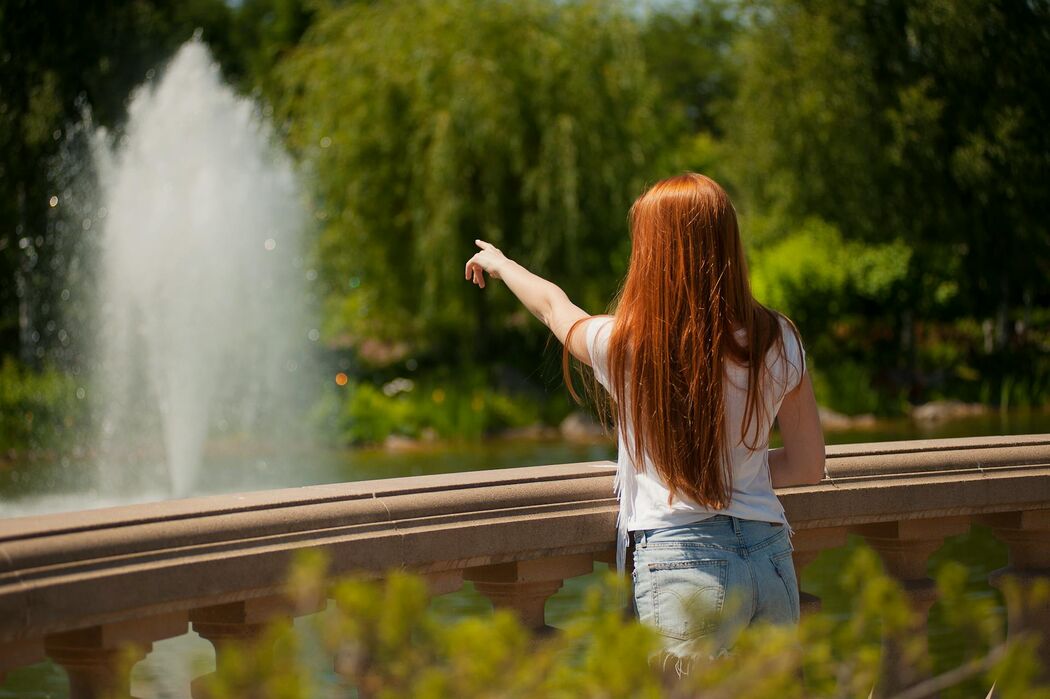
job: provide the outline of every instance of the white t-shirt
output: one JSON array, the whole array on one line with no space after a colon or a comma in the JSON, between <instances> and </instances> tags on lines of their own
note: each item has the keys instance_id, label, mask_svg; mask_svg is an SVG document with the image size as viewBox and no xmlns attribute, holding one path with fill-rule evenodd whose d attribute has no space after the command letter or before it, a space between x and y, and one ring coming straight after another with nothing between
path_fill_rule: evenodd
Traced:
<instances>
[{"instance_id":1,"label":"white t-shirt","mask_svg":"<svg viewBox=\"0 0 1050 699\"><path fill-rule=\"evenodd\" d=\"M744 441L741 430L747 395L748 369L733 362L727 362L725 391L726 421L732 464L733 488L729 506L721 510L708 508L679 493L672 498L664 479L646 456L642 469L636 469L629 450L622 445L633 443L633 430L630 424L618 426L618 458L615 485L620 505L618 521L618 568L623 570L628 531L666 528L692 523L719 514L760 521L787 523L783 507L773 491L768 464L768 438L773 421L785 396L800 383L804 371L805 353L786 320L781 317L784 353L776 343L767 353L761 398L764 410L752 420L751 433ZM614 321L613 317L600 317L586 323L586 339L593 370L599 383L612 393L608 357L608 348ZM744 443L757 445L753 452Z\"/></svg>"}]
</instances>

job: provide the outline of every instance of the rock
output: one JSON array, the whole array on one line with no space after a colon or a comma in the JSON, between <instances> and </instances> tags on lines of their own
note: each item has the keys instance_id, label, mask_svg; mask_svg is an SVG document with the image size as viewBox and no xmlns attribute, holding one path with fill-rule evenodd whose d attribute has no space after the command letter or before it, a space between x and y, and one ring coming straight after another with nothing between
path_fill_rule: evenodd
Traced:
<instances>
[{"instance_id":1,"label":"rock","mask_svg":"<svg viewBox=\"0 0 1050 699\"><path fill-rule=\"evenodd\" d=\"M874 429L877 425L877 419L875 415L871 413L866 413L854 416L851 419L853 427L859 429Z\"/></svg>"},{"instance_id":2,"label":"rock","mask_svg":"<svg viewBox=\"0 0 1050 699\"><path fill-rule=\"evenodd\" d=\"M818 412L823 429L830 431L835 431L861 429L871 429L877 427L877 419L872 413L867 413L854 416L845 415L824 407L820 406Z\"/></svg>"},{"instance_id":3,"label":"rock","mask_svg":"<svg viewBox=\"0 0 1050 699\"><path fill-rule=\"evenodd\" d=\"M510 428L500 431L497 436L501 439L539 440L556 438L559 433L557 429L540 423L534 423L534 424L521 427Z\"/></svg>"},{"instance_id":4,"label":"rock","mask_svg":"<svg viewBox=\"0 0 1050 699\"><path fill-rule=\"evenodd\" d=\"M390 434L383 442L384 449L392 451L402 451L416 448L420 445L417 440L401 435Z\"/></svg>"},{"instance_id":5,"label":"rock","mask_svg":"<svg viewBox=\"0 0 1050 699\"><path fill-rule=\"evenodd\" d=\"M589 442L603 440L607 438L600 424L587 414L580 412L574 412L567 416L561 423L559 427L560 434L567 440Z\"/></svg>"},{"instance_id":6,"label":"rock","mask_svg":"<svg viewBox=\"0 0 1050 699\"><path fill-rule=\"evenodd\" d=\"M935 401L914 407L911 411L912 419L919 422L935 422L984 414L987 410L986 406L976 403L966 403L955 400L947 400L945 401Z\"/></svg>"},{"instance_id":7,"label":"rock","mask_svg":"<svg viewBox=\"0 0 1050 699\"><path fill-rule=\"evenodd\" d=\"M852 427L852 421L850 417L846 415L818 405L818 412L820 421L824 430L844 430Z\"/></svg>"}]
</instances>

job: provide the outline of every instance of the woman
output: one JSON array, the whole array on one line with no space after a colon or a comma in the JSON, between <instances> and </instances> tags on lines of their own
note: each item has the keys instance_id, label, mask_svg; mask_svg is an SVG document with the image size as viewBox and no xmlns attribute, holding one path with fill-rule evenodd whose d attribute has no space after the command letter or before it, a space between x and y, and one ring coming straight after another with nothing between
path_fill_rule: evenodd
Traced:
<instances>
[{"instance_id":1,"label":"woman","mask_svg":"<svg viewBox=\"0 0 1050 699\"><path fill-rule=\"evenodd\" d=\"M758 303L752 296L734 208L722 187L703 175L688 173L656 183L629 210L632 245L629 269L613 316L591 316L573 304L560 288L527 271L485 241L476 241L481 250L466 263L465 276L483 289L486 274L501 280L564 343L567 384L568 353L588 366L611 398L619 448L616 488L620 499L618 565L623 570L627 538L634 537L634 601L639 618L660 632L668 655L689 658L700 638L712 642L715 650L729 650L735 630L755 622L790 625L798 622L799 601L787 520L773 487L818 483L824 472L824 446L815 400L798 331L786 318ZM784 448L767 449L773 419L778 419Z\"/></svg>"}]
</instances>

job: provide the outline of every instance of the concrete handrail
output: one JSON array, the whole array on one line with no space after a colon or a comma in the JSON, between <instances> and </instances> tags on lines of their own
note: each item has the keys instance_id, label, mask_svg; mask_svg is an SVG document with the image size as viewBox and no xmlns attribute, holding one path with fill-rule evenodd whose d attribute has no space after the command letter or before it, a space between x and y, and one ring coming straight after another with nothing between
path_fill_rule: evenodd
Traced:
<instances>
[{"instance_id":1,"label":"concrete handrail","mask_svg":"<svg viewBox=\"0 0 1050 699\"><path fill-rule=\"evenodd\" d=\"M826 450L828 474L834 479L880 477L889 477L914 473L957 471L977 471L1047 463L1047 449L1050 445L1050 435L1032 435L1002 436L878 442L863 444L831 445Z\"/></svg>"},{"instance_id":2,"label":"concrete handrail","mask_svg":"<svg viewBox=\"0 0 1050 699\"><path fill-rule=\"evenodd\" d=\"M294 551L319 547L329 554L333 573L410 567L420 571L448 570L548 555L553 551L567 554L600 551L610 545L616 509L611 489L612 468L606 463L537 467L390 479L210 497L0 520L0 641L271 594L281 589Z\"/></svg>"},{"instance_id":3,"label":"concrete handrail","mask_svg":"<svg viewBox=\"0 0 1050 699\"><path fill-rule=\"evenodd\" d=\"M393 567L435 572L578 554L604 555L613 545L617 506L612 493L613 466L608 461L367 481L226 495L0 520L0 641L8 642L91 626L271 595L281 590L290 558L299 549L320 548L328 554L333 572L363 571L379 574ZM796 531L966 515L971 516L1050 509L1050 435L1025 436L847 445L828 448L829 479L816 486L781 489L780 496Z\"/></svg>"}]
</instances>

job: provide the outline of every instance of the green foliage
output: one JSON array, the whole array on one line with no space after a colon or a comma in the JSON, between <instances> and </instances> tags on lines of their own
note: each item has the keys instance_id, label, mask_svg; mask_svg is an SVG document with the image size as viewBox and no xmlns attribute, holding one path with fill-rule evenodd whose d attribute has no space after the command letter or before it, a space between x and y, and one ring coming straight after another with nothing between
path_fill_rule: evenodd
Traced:
<instances>
[{"instance_id":1,"label":"green foliage","mask_svg":"<svg viewBox=\"0 0 1050 699\"><path fill-rule=\"evenodd\" d=\"M659 112L659 83L646 68L637 21L616 3L484 2L480 0L443 0L355 5L322 11L293 55L279 67L285 89L279 112L289 120L289 143L309 163L317 182L317 215L323 226L318 251L328 285L325 337L357 339L366 336L405 339L424 349L462 350L466 356L484 356L493 338L520 335L514 301L506 293L477 292L459 274L476 238L488 239L539 272L557 278L579 302L596 310L608 303L627 257L626 210L683 126L673 115Z\"/></svg>"},{"instance_id":2,"label":"green foliage","mask_svg":"<svg viewBox=\"0 0 1050 699\"><path fill-rule=\"evenodd\" d=\"M654 76L663 84L666 96L685 114L694 130L700 133L717 132L721 126L718 115L726 100L731 97L735 80L732 63L726 58L741 27L735 16L735 6L725 0L714 0L705 2L681 3L660 3L647 6L641 28L645 56Z\"/></svg>"},{"instance_id":3,"label":"green foliage","mask_svg":"<svg viewBox=\"0 0 1050 699\"><path fill-rule=\"evenodd\" d=\"M882 243L869 243L844 237L836 227L822 220L812 218L786 233L778 233L770 221L758 221L759 231L748 255L753 291L762 302L787 314L800 327L809 355L809 367L819 403L846 414L872 413L895 414L902 411L901 396L890 388L877 388L872 380L879 369L895 361L895 356L873 342L878 336L878 324L866 316L871 310L892 307L901 295L909 273L912 249L900 239Z\"/></svg>"},{"instance_id":4,"label":"green foliage","mask_svg":"<svg viewBox=\"0 0 1050 699\"><path fill-rule=\"evenodd\" d=\"M885 413L900 412L884 409L883 399L877 390L871 385L870 368L848 359L841 359L828 364L809 362L808 369L812 379L815 393L819 404L849 415Z\"/></svg>"},{"instance_id":5,"label":"green foliage","mask_svg":"<svg viewBox=\"0 0 1050 699\"><path fill-rule=\"evenodd\" d=\"M875 245L844 239L838 229L818 219L810 219L797 229L778 239L753 250L749 261L754 294L763 302L786 313L804 327L815 327L828 316L835 317L855 310L863 303L884 306L891 301L897 287L907 274L911 251L902 240Z\"/></svg>"},{"instance_id":6,"label":"green foliage","mask_svg":"<svg viewBox=\"0 0 1050 699\"><path fill-rule=\"evenodd\" d=\"M234 58L226 64L227 71L237 78L246 88L258 90L269 99L275 98L279 91L274 68L278 62L294 49L312 20L316 3L306 0L242 0L233 13L230 39L234 46Z\"/></svg>"},{"instance_id":7,"label":"green foliage","mask_svg":"<svg viewBox=\"0 0 1050 699\"><path fill-rule=\"evenodd\" d=\"M495 433L502 429L529 426L541 422L550 407L538 396L505 393L490 385L482 373L469 371L458 374L439 372L412 380L400 377L379 385L366 380L351 380L344 386L330 386L312 417L314 421L344 444L375 444L392 435L411 437L458 438L477 438Z\"/></svg>"},{"instance_id":8,"label":"green foliage","mask_svg":"<svg viewBox=\"0 0 1050 699\"><path fill-rule=\"evenodd\" d=\"M486 618L468 616L448 621L431 612L425 580L401 571L391 572L382 583L357 579L339 581L330 590L336 604L297 628L299 636L316 635L322 657L335 657L337 669L347 683L341 691L361 697L684 697L866 697L890 673L931 672L924 641L915 631L924 626L915 618L903 589L884 573L876 554L862 547L845 563L838 583L853 604L847 616L807 615L796 629L753 627L739 632L730 655L721 657L700 641L694 661L682 663L683 677L661 655L656 634L627 616L621 606L627 581L610 574L588 590L581 608L560 630L536 639L509 612L501 610ZM938 590L948 630L967 639L958 663L935 678L949 694L953 688L979 691L994 684L1002 697L1049 697L1050 687L1038 683L1038 659L1031 636L1005 641L1002 613L991 598L975 599L967 590L965 569L949 563L937 572ZM279 625L257 644L219 655L217 672L208 679L207 690L215 697L265 696L303 697L319 690L320 669L311 669L288 625ZM326 587L324 559L316 555L294 567L288 596L303 609L313 608ZM1026 593L1009 581L1004 588L1012 604L1042 604L1050 589L1032 589ZM884 651L891 646L897 649L893 657Z\"/></svg>"},{"instance_id":9,"label":"green foliage","mask_svg":"<svg viewBox=\"0 0 1050 699\"><path fill-rule=\"evenodd\" d=\"M0 365L0 449L32 449L37 448L62 449L71 447L86 427L88 418L85 388L74 376L50 367L38 371L21 366L10 358L5 358Z\"/></svg>"},{"instance_id":10,"label":"green foliage","mask_svg":"<svg viewBox=\"0 0 1050 699\"><path fill-rule=\"evenodd\" d=\"M723 113L733 182L740 195L738 203L744 210L796 222L816 215L855 234L874 235L871 217L884 208L873 204L881 158L871 157L880 149L870 107L877 89L869 67L870 57L866 46L858 42L845 52L843 46L852 32L861 32L863 16L859 4L832 2L802 3L786 0L750 3L748 31L740 32L732 59L739 69L734 100Z\"/></svg>"},{"instance_id":11,"label":"green foliage","mask_svg":"<svg viewBox=\"0 0 1050 699\"><path fill-rule=\"evenodd\" d=\"M902 308L920 313L953 314L964 308L977 315L1047 297L1038 288L1047 271L1045 200L1031 189L1050 158L1050 142L1038 116L1047 108L1048 73L1029 69L1047 45L1050 10L1045 4L949 0L884 3L845 3L834 1L760 0L746 4L746 29L739 32L733 57L740 69L733 105L723 113L731 175L746 210L792 225L815 216L838 228L849 241L877 242L902 239L913 253ZM897 310L883 302L878 312Z\"/></svg>"}]
</instances>

